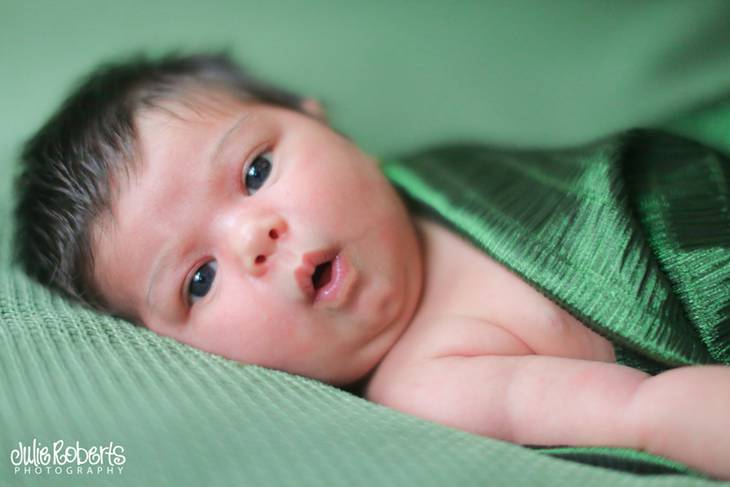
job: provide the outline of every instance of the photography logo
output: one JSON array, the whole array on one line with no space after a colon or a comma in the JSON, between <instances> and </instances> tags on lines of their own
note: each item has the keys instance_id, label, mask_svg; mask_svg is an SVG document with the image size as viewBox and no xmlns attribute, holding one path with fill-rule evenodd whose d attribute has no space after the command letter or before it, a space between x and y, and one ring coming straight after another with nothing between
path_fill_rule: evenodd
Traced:
<instances>
[{"instance_id":1,"label":"photography logo","mask_svg":"<svg viewBox=\"0 0 730 487\"><path fill-rule=\"evenodd\" d=\"M27 444L19 441L17 448L12 449L10 453L10 460L15 475L99 475L122 475L126 459L123 447L112 442L101 445L81 445L79 441L72 443L66 443L62 440L45 443L33 438L32 442Z\"/></svg>"}]
</instances>

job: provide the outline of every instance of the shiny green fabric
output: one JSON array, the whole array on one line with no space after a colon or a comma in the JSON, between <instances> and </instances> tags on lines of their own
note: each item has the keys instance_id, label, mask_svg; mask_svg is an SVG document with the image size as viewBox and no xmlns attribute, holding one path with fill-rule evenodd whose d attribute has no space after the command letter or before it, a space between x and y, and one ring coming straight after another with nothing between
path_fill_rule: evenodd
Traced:
<instances>
[{"instance_id":1,"label":"shiny green fabric","mask_svg":"<svg viewBox=\"0 0 730 487\"><path fill-rule=\"evenodd\" d=\"M456 145L432 150L382 164L385 172L417 208L435 215L615 344L620 362L652 372L681 365L730 362L730 161L722 153L688 139L655 130L634 130L575 149L552 151L496 149L478 145Z\"/></svg>"}]
</instances>

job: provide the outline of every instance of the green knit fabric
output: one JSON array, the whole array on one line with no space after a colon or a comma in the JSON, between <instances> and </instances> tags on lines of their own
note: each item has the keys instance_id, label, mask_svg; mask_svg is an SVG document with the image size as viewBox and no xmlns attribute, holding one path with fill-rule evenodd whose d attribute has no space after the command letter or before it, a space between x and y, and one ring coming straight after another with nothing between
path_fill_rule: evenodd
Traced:
<instances>
[{"instance_id":1,"label":"green knit fabric","mask_svg":"<svg viewBox=\"0 0 730 487\"><path fill-rule=\"evenodd\" d=\"M459 145L443 147L384 164L384 170L410 200L471 239L476 244L617 345L620 361L652 372L675 366L718 362L730 365L730 160L721 153L690 140L659 131L635 130L578 149L557 151L500 150L477 145Z\"/></svg>"},{"instance_id":2,"label":"green knit fabric","mask_svg":"<svg viewBox=\"0 0 730 487\"><path fill-rule=\"evenodd\" d=\"M683 486L715 484L696 476L678 475L644 476L631 473L682 472L681 466L636 452L607 449L564 449L542 452L461 432L396 412L324 384L283 373L239 364L190 348L119 320L85 310L51 294L10 264L10 195L2 193L0 249L0 480L3 485L386 485L438 485ZM506 191L489 210L519 228L520 219L532 223L522 231L544 239L553 227L548 211L566 211L570 203L589 213L563 214L562 230L578 233L576 239L565 237L558 248L534 255L547 264L582 259L584 271L619 273L630 281L605 290L603 296L615 305L599 304L587 307L581 293L597 293L598 277L586 279L592 287L579 287L579 270L566 266L565 275L555 279L534 267L528 276L532 282L557 291L562 303L584 318L593 317L603 330L638 355L645 353L651 361L671 364L712 361L712 347L725 354L710 331L726 313L721 306L685 310L684 300L694 301L706 286L674 288L670 281L685 274L686 253L707 251L706 241L688 241L676 247L666 244L666 225L642 240L626 232L652 220L653 209L663 206L655 200L637 200L640 210L628 222L615 205L601 211L607 195L625 195L632 189L620 186L602 157L617 153L612 143L604 142L590 147L587 161L575 151L557 154L529 170L503 163L510 172L494 185L499 189L514 176L547 182L539 193L523 195L518 205ZM58 440L87 447L112 443L123 447L126 462L119 474L16 473L9 459L10 450L35 439L46 445ZM473 218L453 197L479 197L460 188L433 192L428 198L432 206L454 205L453 220ZM599 239L588 229L598 220L611 231L610 240L594 258L584 248ZM494 247L508 256L520 238L484 234L477 238L494 240ZM648 331L636 328L636 323L653 326L663 319L675 319L676 331ZM438 181L448 185L451 177L475 178L467 171L442 169ZM612 264L599 258L631 249L625 260ZM620 470L585 465L587 461ZM655 248L670 249L656 258ZM667 182L661 178L654 183L660 188ZM560 177L550 176L547 171L559 171Z\"/></svg>"}]
</instances>

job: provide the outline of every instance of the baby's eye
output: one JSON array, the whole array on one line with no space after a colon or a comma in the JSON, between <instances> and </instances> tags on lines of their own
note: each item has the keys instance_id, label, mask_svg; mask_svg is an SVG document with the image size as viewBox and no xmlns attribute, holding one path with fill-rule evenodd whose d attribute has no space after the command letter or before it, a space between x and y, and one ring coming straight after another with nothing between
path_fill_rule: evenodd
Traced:
<instances>
[{"instance_id":1,"label":"baby's eye","mask_svg":"<svg viewBox=\"0 0 730 487\"><path fill-rule=\"evenodd\" d=\"M190 305L193 304L198 300L204 297L209 292L214 280L217 268L217 261L208 261L196 270L191 279L188 285L187 294Z\"/></svg>"},{"instance_id":2,"label":"baby's eye","mask_svg":"<svg viewBox=\"0 0 730 487\"><path fill-rule=\"evenodd\" d=\"M245 170L244 181L244 185L249 195L254 194L258 189L262 187L271 172L272 164L271 160L272 156L271 150L257 156Z\"/></svg>"}]
</instances>

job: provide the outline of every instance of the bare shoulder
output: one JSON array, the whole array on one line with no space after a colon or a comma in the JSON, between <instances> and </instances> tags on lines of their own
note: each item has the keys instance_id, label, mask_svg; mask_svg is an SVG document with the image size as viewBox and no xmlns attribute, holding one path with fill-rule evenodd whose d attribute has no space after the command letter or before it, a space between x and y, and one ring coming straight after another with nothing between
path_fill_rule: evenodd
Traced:
<instances>
[{"instance_id":1,"label":"bare shoulder","mask_svg":"<svg viewBox=\"0 0 730 487\"><path fill-rule=\"evenodd\" d=\"M402 369L398 373L378 381L372 382L366 393L367 399L408 414L441 424L473 433L514 442L509 426L504 394L497 392L506 390L506 386L509 382L510 372L504 368L492 367L479 383L459 373L463 364L473 361L473 357L441 357L423 361L416 366Z\"/></svg>"},{"instance_id":2,"label":"bare shoulder","mask_svg":"<svg viewBox=\"0 0 730 487\"><path fill-rule=\"evenodd\" d=\"M459 377L460 359L490 356L516 357L529 355L533 353L527 345L506 329L479 319L467 317L432 317L424 322L414 323L373 373L364 391L364 396L368 399L402 411L449 425L452 408L451 399L461 394L453 394L455 381L464 386L467 376ZM498 367L493 370L495 379L507 371ZM491 436L500 436L491 431Z\"/></svg>"},{"instance_id":3,"label":"bare shoulder","mask_svg":"<svg viewBox=\"0 0 730 487\"><path fill-rule=\"evenodd\" d=\"M382 361L372 376L370 388L383 387L387 384L400 382L400 376L408 370L420 368L427 361L438 358L451 357L467 357L489 355L527 355L535 353L523 341L508 329L481 319L467 316L429 316L417 318Z\"/></svg>"}]
</instances>

